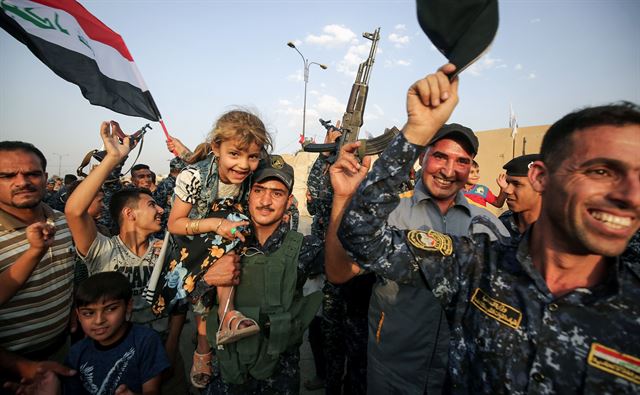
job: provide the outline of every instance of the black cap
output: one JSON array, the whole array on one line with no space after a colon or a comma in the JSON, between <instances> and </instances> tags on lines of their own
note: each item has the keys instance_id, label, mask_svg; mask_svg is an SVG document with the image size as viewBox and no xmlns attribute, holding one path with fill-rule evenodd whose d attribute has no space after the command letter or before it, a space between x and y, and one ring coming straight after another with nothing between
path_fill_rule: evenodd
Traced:
<instances>
[{"instance_id":1,"label":"black cap","mask_svg":"<svg viewBox=\"0 0 640 395\"><path fill-rule=\"evenodd\" d=\"M541 160L541 154L529 154L514 158L505 164L502 168L506 170L506 175L517 177L523 177L528 175L528 171L534 161Z\"/></svg>"},{"instance_id":2,"label":"black cap","mask_svg":"<svg viewBox=\"0 0 640 395\"><path fill-rule=\"evenodd\" d=\"M417 10L418 22L435 47L452 63L456 66L456 75L480 57L483 52L489 47L497 31L499 17L497 0L417 0Z\"/></svg>"},{"instance_id":3,"label":"black cap","mask_svg":"<svg viewBox=\"0 0 640 395\"><path fill-rule=\"evenodd\" d=\"M291 192L294 184L294 171L292 167L284 161L284 159L279 155L270 155L266 158L262 159L253 177L253 182L259 182L271 178L275 178L284 183L290 193Z\"/></svg>"},{"instance_id":4,"label":"black cap","mask_svg":"<svg viewBox=\"0 0 640 395\"><path fill-rule=\"evenodd\" d=\"M450 124L445 124L434 136L430 141L428 145L430 146L442 139L447 138L454 138L454 136L458 136L467 142L472 151L471 153L475 156L478 152L479 144L478 138L476 137L474 133L471 129L459 124L454 123Z\"/></svg>"}]
</instances>

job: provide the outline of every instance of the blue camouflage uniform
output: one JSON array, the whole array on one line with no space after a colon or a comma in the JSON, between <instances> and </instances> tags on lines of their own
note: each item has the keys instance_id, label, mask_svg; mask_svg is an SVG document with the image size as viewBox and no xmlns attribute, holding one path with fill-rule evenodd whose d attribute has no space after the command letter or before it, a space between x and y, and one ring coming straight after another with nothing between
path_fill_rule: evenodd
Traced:
<instances>
[{"instance_id":1,"label":"blue camouflage uniform","mask_svg":"<svg viewBox=\"0 0 640 395\"><path fill-rule=\"evenodd\" d=\"M516 213L509 210L507 210L499 216L499 219L507 229L509 231L510 235L513 240L520 239L521 235L517 224Z\"/></svg>"},{"instance_id":2,"label":"blue camouflage uniform","mask_svg":"<svg viewBox=\"0 0 640 395\"><path fill-rule=\"evenodd\" d=\"M344 284L332 284L326 281L323 290L322 321L321 325L323 337L325 360L325 391L327 395L336 394L347 393L354 395L367 393L366 377L367 367L367 313L374 277L373 272L357 277ZM311 233L325 240L332 206L333 192L329 175L330 164L327 156L320 154L312 166L307 181L307 186L312 199L307 206L309 213L313 215ZM347 368L345 377L345 363Z\"/></svg>"},{"instance_id":3,"label":"blue camouflage uniform","mask_svg":"<svg viewBox=\"0 0 640 395\"><path fill-rule=\"evenodd\" d=\"M433 231L399 230L388 225L387 218L398 204L397 190L421 148L410 143L401 135L396 139L375 164L373 170L359 188L344 216L339 233L342 244L361 266L401 283L411 283L422 277L428 287L442 304L451 328L449 367L451 389L453 393L516 394L578 393L635 394L640 392L640 263L625 256L607 258L609 276L605 282L589 289L580 288L558 297L551 294L540 272L534 268L528 248L530 235L526 232L518 244L491 241L486 234L475 235L471 238L450 236Z\"/></svg>"}]
</instances>

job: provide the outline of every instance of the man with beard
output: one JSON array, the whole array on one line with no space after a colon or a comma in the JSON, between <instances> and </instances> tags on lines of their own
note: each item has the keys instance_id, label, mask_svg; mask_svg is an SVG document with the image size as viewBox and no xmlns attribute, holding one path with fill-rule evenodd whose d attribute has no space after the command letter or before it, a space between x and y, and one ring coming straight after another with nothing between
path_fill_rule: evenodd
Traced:
<instances>
[{"instance_id":1,"label":"man with beard","mask_svg":"<svg viewBox=\"0 0 640 395\"><path fill-rule=\"evenodd\" d=\"M155 192L157 188L155 184L155 177L154 173L150 170L149 166L145 164L135 164L131 169L131 181L134 187L148 190L152 192ZM158 203L162 205L164 203Z\"/></svg>"},{"instance_id":2,"label":"man with beard","mask_svg":"<svg viewBox=\"0 0 640 395\"><path fill-rule=\"evenodd\" d=\"M529 226L537 220L540 213L541 205L541 198L540 193L535 191L531 183L528 178L528 171L535 161L540 160L540 154L530 154L517 157L506 163L503 167L506 171L506 176L504 179L504 185L501 185L501 189L506 195L506 200L509 210L499 216L499 218L508 230L513 240L517 240L526 230Z\"/></svg>"},{"instance_id":3,"label":"man with beard","mask_svg":"<svg viewBox=\"0 0 640 395\"><path fill-rule=\"evenodd\" d=\"M545 135L541 147L542 160L533 162L528 176L534 190L542 194L542 209L538 219L516 244L493 242L485 235L466 237L449 236L433 230L401 230L389 226L387 219L399 202L397 191L421 149L450 116L458 101L458 80L447 77L456 70L449 64L411 86L407 95L408 120L402 133L390 144L353 197L340 226L340 240L359 265L402 283L421 278L443 306L451 329L451 347L449 357L450 391L454 393L599 393L636 394L640 392L640 269L637 261L627 261L623 253L640 226L640 107L630 102L582 109L567 115L552 125Z\"/></svg>"},{"instance_id":4,"label":"man with beard","mask_svg":"<svg viewBox=\"0 0 640 395\"><path fill-rule=\"evenodd\" d=\"M62 361L68 348L68 336L67 329L72 303L74 260L70 234L64 215L42 203L47 177L45 156L32 144L15 141L2 141L0 145L0 285L0 376L0 381L10 376L29 379L33 378L38 367L48 366L61 374L61 366L49 362L45 364L34 362L49 359Z\"/></svg>"},{"instance_id":5,"label":"man with beard","mask_svg":"<svg viewBox=\"0 0 640 395\"><path fill-rule=\"evenodd\" d=\"M253 176L251 189L248 196L248 207L252 224L251 232L244 245L240 283L235 290L235 308L259 323L260 333L217 348L214 363L214 374L205 394L298 394L300 390L300 358L299 347L302 342L302 336L318 309L322 298L320 290L304 297L302 288L308 276L322 271L323 255L323 242L314 235L305 236L290 229L290 225L282 219L293 198L294 170L278 155L272 155L263 160ZM215 344L215 333L219 328L216 305L207 318L207 335L211 344Z\"/></svg>"}]
</instances>

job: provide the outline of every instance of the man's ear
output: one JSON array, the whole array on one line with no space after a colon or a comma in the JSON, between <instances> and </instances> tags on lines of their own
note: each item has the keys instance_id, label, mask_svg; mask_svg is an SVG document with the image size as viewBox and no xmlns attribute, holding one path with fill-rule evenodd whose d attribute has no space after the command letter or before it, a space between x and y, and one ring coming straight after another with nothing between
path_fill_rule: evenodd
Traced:
<instances>
[{"instance_id":1,"label":"man's ear","mask_svg":"<svg viewBox=\"0 0 640 395\"><path fill-rule=\"evenodd\" d=\"M542 161L534 161L530 166L528 172L528 178L534 190L539 193L543 193L547 187L549 180L549 170L546 166Z\"/></svg>"},{"instance_id":2,"label":"man's ear","mask_svg":"<svg viewBox=\"0 0 640 395\"><path fill-rule=\"evenodd\" d=\"M125 206L122 211L122 217L125 218L126 218L132 221L136 219L135 213L133 209L131 207L127 207Z\"/></svg>"},{"instance_id":3,"label":"man's ear","mask_svg":"<svg viewBox=\"0 0 640 395\"><path fill-rule=\"evenodd\" d=\"M288 198L286 209L287 207L287 209L291 207L293 203L293 194L290 194Z\"/></svg>"},{"instance_id":4,"label":"man's ear","mask_svg":"<svg viewBox=\"0 0 640 395\"><path fill-rule=\"evenodd\" d=\"M127 304L126 309L126 314L129 320L131 318L133 309L133 299L131 298Z\"/></svg>"}]
</instances>

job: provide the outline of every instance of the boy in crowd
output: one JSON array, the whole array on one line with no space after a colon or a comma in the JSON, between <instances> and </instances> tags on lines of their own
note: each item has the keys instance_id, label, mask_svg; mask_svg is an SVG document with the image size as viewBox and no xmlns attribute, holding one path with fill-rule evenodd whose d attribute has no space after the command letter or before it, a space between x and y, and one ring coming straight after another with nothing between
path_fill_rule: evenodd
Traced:
<instances>
[{"instance_id":1,"label":"boy in crowd","mask_svg":"<svg viewBox=\"0 0 640 395\"><path fill-rule=\"evenodd\" d=\"M72 346L64 364L77 370L78 374L64 380L64 394L127 394L132 392L139 394L160 394L161 379L160 374L170 366L159 335L152 329L129 322L126 318L132 314L132 289L127 278L119 272L103 272L94 275L82 282L77 289L75 301L78 319L87 337Z\"/></svg>"},{"instance_id":2,"label":"boy in crowd","mask_svg":"<svg viewBox=\"0 0 640 395\"><path fill-rule=\"evenodd\" d=\"M498 196L495 196L491 191L489 187L478 183L480 179L480 171L479 164L473 159L468 179L464 189L464 194L470 203L474 203L484 207L489 203L497 208L501 208L503 205L507 197L504 191L507 185L504 174L501 174L496 181L500 188L500 192Z\"/></svg>"}]
</instances>

